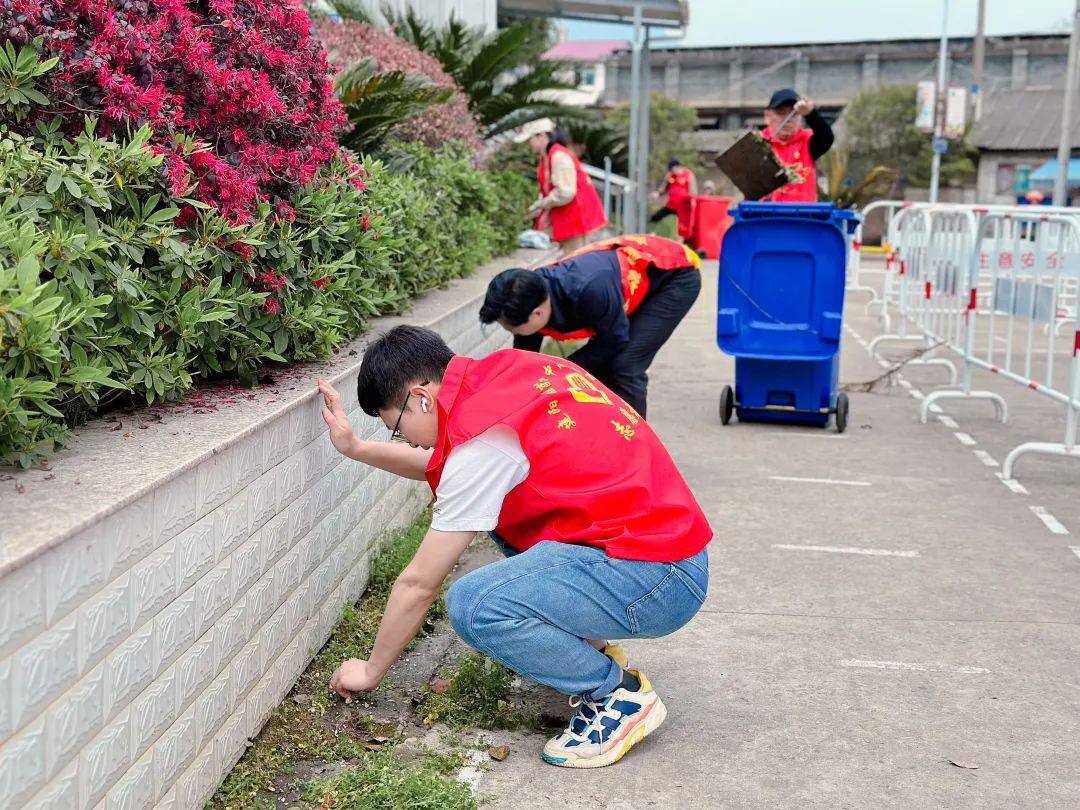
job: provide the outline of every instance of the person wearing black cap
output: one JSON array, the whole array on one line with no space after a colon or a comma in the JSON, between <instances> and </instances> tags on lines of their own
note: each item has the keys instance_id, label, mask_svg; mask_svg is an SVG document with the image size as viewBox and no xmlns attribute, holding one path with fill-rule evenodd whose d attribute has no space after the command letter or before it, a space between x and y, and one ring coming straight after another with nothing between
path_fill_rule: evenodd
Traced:
<instances>
[{"instance_id":1,"label":"person wearing black cap","mask_svg":"<svg viewBox=\"0 0 1080 810\"><path fill-rule=\"evenodd\" d=\"M676 158L668 162L668 171L665 176L663 189L652 193L653 198L658 199L663 193L667 194L665 204L650 219L651 223L656 223L673 214L678 215L683 200L697 194L696 176Z\"/></svg>"},{"instance_id":2,"label":"person wearing black cap","mask_svg":"<svg viewBox=\"0 0 1080 810\"><path fill-rule=\"evenodd\" d=\"M781 163L794 169L799 178L774 192L765 199L775 202L816 202L818 198L816 173L814 162L828 152L835 140L832 129L816 110L812 101L802 97L792 89L785 88L774 92L765 113L766 126L761 135L769 142Z\"/></svg>"}]
</instances>

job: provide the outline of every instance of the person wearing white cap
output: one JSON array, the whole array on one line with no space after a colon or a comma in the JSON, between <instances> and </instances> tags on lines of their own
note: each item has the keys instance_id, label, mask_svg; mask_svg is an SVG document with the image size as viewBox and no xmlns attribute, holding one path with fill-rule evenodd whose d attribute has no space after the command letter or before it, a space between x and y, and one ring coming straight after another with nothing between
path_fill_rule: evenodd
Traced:
<instances>
[{"instance_id":1,"label":"person wearing white cap","mask_svg":"<svg viewBox=\"0 0 1080 810\"><path fill-rule=\"evenodd\" d=\"M550 229L552 238L559 243L564 252L570 252L584 246L600 228L607 224L607 218L598 195L576 156L568 149L564 139L556 134L556 125L551 119L546 118L526 123L515 133L513 140L517 143L527 142L532 151L539 156L537 175L540 196L527 213L535 217L537 230Z\"/></svg>"}]
</instances>

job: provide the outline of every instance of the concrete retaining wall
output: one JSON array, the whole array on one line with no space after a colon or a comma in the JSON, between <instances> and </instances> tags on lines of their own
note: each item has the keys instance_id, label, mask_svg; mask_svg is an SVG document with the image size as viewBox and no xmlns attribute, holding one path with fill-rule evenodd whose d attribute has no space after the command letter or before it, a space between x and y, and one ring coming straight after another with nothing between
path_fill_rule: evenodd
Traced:
<instances>
[{"instance_id":1,"label":"concrete retaining wall","mask_svg":"<svg viewBox=\"0 0 1080 810\"><path fill-rule=\"evenodd\" d=\"M231 389L195 398L196 404L125 414L81 428L74 447L57 455L49 469L17 472L0 493L0 808L90 808L200 808L327 638L345 603L357 598L366 586L373 546L387 528L411 522L428 501L427 487L345 460L330 445L314 388L317 377L331 378L346 397L357 434L385 438L387 428L355 407L355 382L363 347L361 340L339 351L332 361L289 371L252 393ZM490 275L510 264L505 260L418 302L407 322L428 325L440 332L457 352L478 356L507 344L502 329L483 335L477 321L479 301ZM537 259L534 252L511 257L514 264Z\"/></svg>"}]
</instances>

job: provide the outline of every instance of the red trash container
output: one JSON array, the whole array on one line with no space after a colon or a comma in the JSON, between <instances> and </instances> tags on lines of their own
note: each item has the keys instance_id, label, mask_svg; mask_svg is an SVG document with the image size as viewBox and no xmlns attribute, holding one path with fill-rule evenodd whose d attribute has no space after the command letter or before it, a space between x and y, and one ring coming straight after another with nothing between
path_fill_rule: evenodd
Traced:
<instances>
[{"instance_id":1,"label":"red trash container","mask_svg":"<svg viewBox=\"0 0 1080 810\"><path fill-rule=\"evenodd\" d=\"M734 202L734 198L710 195L695 195L688 200L691 216L691 223L685 236L680 226L680 234L692 248L705 258L714 259L719 257L724 234L731 220L728 214L729 206Z\"/></svg>"},{"instance_id":2,"label":"red trash container","mask_svg":"<svg viewBox=\"0 0 1080 810\"><path fill-rule=\"evenodd\" d=\"M695 215L695 197L691 196L687 196L680 201L676 210L677 224L677 232L678 236L689 244L692 240Z\"/></svg>"}]
</instances>

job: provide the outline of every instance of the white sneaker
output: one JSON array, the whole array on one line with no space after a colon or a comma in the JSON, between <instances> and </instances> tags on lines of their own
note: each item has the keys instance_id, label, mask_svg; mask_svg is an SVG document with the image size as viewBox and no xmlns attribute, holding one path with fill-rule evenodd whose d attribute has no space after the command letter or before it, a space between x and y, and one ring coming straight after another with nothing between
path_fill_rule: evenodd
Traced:
<instances>
[{"instance_id":1,"label":"white sneaker","mask_svg":"<svg viewBox=\"0 0 1080 810\"><path fill-rule=\"evenodd\" d=\"M569 704L579 710L564 731L545 745L541 755L546 762L562 767L579 768L595 768L610 765L618 761L636 744L658 728L666 719L666 708L654 691L646 677L640 671L628 670L640 680L640 689L633 692L620 687L599 701L586 701L579 697L572 697Z\"/></svg>"}]
</instances>

